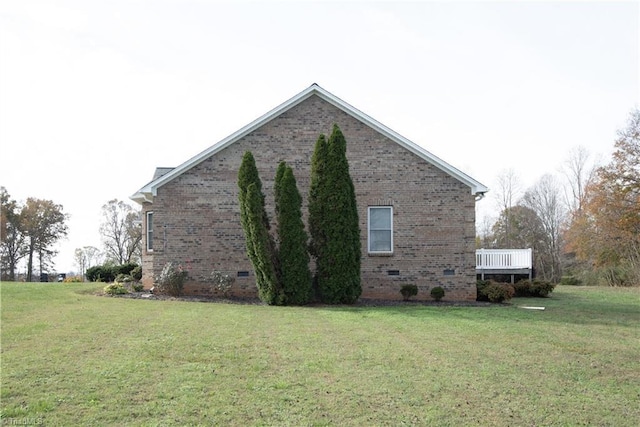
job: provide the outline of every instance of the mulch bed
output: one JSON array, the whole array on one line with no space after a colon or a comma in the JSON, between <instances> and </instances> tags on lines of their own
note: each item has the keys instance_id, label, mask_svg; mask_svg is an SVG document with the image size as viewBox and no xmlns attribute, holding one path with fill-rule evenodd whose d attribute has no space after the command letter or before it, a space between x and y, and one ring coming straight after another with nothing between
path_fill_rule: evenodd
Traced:
<instances>
[{"instance_id":1,"label":"mulch bed","mask_svg":"<svg viewBox=\"0 0 640 427\"><path fill-rule=\"evenodd\" d=\"M126 294L112 296L114 297L151 300L158 301L183 301L192 302L215 303L237 304L244 305L268 305L257 298L220 297L188 296L172 297L172 296L152 294L147 291L143 292L134 292ZM342 305L346 307L371 307L416 306L453 307L487 307L496 305L488 302L472 301L429 301L411 300L407 301L399 300L390 300L368 299L360 298L356 303L349 305ZM319 303L309 303L306 307L335 307L341 305L331 305ZM99 295L110 296L102 293Z\"/></svg>"}]
</instances>

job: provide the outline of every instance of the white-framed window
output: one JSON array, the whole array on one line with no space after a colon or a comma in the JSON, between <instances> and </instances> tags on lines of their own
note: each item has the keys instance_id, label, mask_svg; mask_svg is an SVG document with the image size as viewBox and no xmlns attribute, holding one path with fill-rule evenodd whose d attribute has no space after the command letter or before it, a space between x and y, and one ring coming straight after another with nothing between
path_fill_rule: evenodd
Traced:
<instances>
[{"instance_id":1,"label":"white-framed window","mask_svg":"<svg viewBox=\"0 0 640 427\"><path fill-rule=\"evenodd\" d=\"M368 209L368 253L393 253L393 206L370 206Z\"/></svg>"},{"instance_id":2,"label":"white-framed window","mask_svg":"<svg viewBox=\"0 0 640 427\"><path fill-rule=\"evenodd\" d=\"M149 252L153 251L153 213L154 212L150 211L146 213L146 250Z\"/></svg>"}]
</instances>

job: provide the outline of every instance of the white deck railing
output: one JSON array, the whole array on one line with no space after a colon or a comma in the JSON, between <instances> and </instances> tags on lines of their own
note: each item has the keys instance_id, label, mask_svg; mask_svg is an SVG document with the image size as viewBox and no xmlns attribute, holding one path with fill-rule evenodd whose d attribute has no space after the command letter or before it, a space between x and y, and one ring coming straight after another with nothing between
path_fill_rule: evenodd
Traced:
<instances>
[{"instance_id":1,"label":"white deck railing","mask_svg":"<svg viewBox=\"0 0 640 427\"><path fill-rule=\"evenodd\" d=\"M476 269L481 270L491 270L532 269L532 249L480 249L476 250Z\"/></svg>"}]
</instances>

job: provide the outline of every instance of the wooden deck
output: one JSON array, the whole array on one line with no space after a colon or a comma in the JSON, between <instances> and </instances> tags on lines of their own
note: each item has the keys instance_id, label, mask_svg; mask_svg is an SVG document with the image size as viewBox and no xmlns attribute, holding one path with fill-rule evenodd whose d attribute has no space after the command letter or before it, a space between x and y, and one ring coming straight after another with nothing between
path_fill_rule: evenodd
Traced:
<instances>
[{"instance_id":1,"label":"wooden deck","mask_svg":"<svg viewBox=\"0 0 640 427\"><path fill-rule=\"evenodd\" d=\"M533 271L533 257L532 248L526 249L480 249L476 250L476 273L483 280L485 280L485 275L510 275L512 284L516 275L527 275L531 280Z\"/></svg>"}]
</instances>

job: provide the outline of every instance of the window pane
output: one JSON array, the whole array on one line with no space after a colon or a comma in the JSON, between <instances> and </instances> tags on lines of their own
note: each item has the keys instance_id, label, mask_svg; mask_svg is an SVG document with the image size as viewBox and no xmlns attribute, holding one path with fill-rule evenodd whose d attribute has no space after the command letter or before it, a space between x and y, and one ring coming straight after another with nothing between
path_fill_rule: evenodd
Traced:
<instances>
[{"instance_id":1,"label":"window pane","mask_svg":"<svg viewBox=\"0 0 640 427\"><path fill-rule=\"evenodd\" d=\"M393 252L393 235L392 237L393 222L392 213L393 211L391 206L386 207L369 207L369 236L368 247L370 252L385 252L389 253Z\"/></svg>"},{"instance_id":2,"label":"window pane","mask_svg":"<svg viewBox=\"0 0 640 427\"><path fill-rule=\"evenodd\" d=\"M153 248L153 213L148 211L147 216L147 250L152 250Z\"/></svg>"},{"instance_id":3,"label":"window pane","mask_svg":"<svg viewBox=\"0 0 640 427\"><path fill-rule=\"evenodd\" d=\"M387 230L391 229L391 208L370 208L370 228L373 230L380 230L378 229Z\"/></svg>"},{"instance_id":4,"label":"window pane","mask_svg":"<svg viewBox=\"0 0 640 427\"><path fill-rule=\"evenodd\" d=\"M372 230L370 233L370 251L384 251L388 252L391 251L391 231L385 231L387 230L380 231L376 231Z\"/></svg>"}]
</instances>

